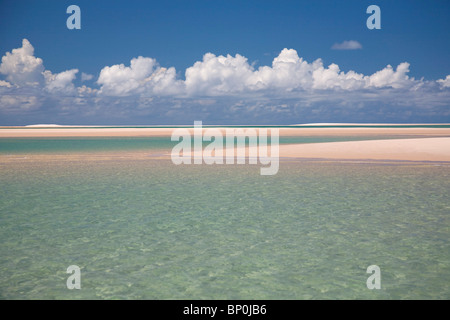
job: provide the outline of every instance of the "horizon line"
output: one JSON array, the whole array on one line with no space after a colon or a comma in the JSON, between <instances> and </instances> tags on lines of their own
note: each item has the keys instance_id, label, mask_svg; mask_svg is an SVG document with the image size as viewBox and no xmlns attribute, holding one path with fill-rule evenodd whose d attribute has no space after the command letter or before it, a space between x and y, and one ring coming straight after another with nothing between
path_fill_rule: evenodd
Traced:
<instances>
[{"instance_id":1,"label":"horizon line","mask_svg":"<svg viewBox=\"0 0 450 320\"><path fill-rule=\"evenodd\" d=\"M368 127L385 126L397 126L401 127L408 126L450 126L450 123L334 123L328 122L326 123L315 123L293 124L251 124L203 124L204 127L277 127L309 127L320 126L359 127L364 126ZM47 124L32 124L28 125L0 125L0 129L17 128L30 129L37 128L35 129L44 128L88 128L149 128L194 127L194 124L164 125L136 125L132 124L128 125L72 125Z\"/></svg>"}]
</instances>

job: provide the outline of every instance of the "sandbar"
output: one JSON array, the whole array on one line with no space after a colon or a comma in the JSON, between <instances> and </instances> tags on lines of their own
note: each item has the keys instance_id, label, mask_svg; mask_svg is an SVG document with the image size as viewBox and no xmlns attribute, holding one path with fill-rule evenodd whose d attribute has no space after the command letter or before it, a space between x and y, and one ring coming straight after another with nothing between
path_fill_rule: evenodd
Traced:
<instances>
[{"instance_id":1,"label":"sandbar","mask_svg":"<svg viewBox=\"0 0 450 320\"><path fill-rule=\"evenodd\" d=\"M299 144L280 144L279 149L279 155L281 159L327 159L339 161L344 160L389 160L450 162L450 128L442 127L359 127L312 127L279 127L280 136L371 136L372 140ZM175 127L165 128L123 128L60 127L44 128L24 127L1 127L0 132L0 138L17 138L72 137L156 137L171 136ZM170 150L135 151L100 152L53 154L0 155L0 163L25 162L45 160L60 161L116 160L149 159L170 160ZM216 127L222 131L225 136L226 128ZM194 128L188 128L192 134ZM401 139L394 138L398 135ZM390 137L384 140L383 137Z\"/></svg>"}]
</instances>

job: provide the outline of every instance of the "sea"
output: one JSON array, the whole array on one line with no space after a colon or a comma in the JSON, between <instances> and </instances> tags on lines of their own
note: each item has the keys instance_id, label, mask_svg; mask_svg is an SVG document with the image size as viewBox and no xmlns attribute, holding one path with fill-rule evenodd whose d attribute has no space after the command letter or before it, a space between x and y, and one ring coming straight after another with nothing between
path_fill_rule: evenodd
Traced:
<instances>
[{"instance_id":1,"label":"sea","mask_svg":"<svg viewBox=\"0 0 450 320\"><path fill-rule=\"evenodd\" d=\"M450 164L441 162L385 161L333 161L317 159L281 159L278 174L271 176L260 176L260 165L174 165L170 160L150 156L156 150L168 150L177 143L163 137L153 138L0 138L0 299L275 299L450 299ZM307 143L372 139L376 137L280 137L280 143ZM147 151L150 157L135 159L117 157L91 158L90 154ZM68 266L79 266L81 289L68 289ZM379 267L379 288L369 289L372 273L369 266ZM35 161L29 161L36 155L48 155ZM59 155L59 160L52 160L52 155Z\"/></svg>"}]
</instances>

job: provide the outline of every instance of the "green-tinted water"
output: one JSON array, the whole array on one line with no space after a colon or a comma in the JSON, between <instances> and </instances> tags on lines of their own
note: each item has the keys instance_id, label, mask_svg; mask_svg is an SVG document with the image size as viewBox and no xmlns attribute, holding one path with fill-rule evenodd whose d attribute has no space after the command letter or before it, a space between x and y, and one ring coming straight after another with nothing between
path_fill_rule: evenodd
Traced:
<instances>
[{"instance_id":1,"label":"green-tinted water","mask_svg":"<svg viewBox=\"0 0 450 320\"><path fill-rule=\"evenodd\" d=\"M450 299L450 253L448 241L450 233L449 167L441 165L397 165L302 162L282 162L276 176L259 176L259 166L220 166L194 165L176 166L165 160L131 161L111 161L15 163L0 167L0 180L2 191L0 195L0 297L4 299L144 299L439 299ZM70 265L81 266L81 290L67 290L66 285L66 268ZM368 290L366 267L376 264L381 268L381 290Z\"/></svg>"},{"instance_id":2,"label":"green-tinted water","mask_svg":"<svg viewBox=\"0 0 450 320\"><path fill-rule=\"evenodd\" d=\"M80 138L66 137L62 138L0 138L0 154L48 153L65 153L88 152L111 151L123 151L169 149L173 148L178 142L172 141L170 137L133 137L129 138L125 137L86 137ZM311 136L282 136L278 139L280 144L311 143L371 140L380 139L380 136ZM406 138L403 136L384 136L383 139ZM203 141L204 147L211 142ZM267 141L270 145L271 139L270 134Z\"/></svg>"}]
</instances>

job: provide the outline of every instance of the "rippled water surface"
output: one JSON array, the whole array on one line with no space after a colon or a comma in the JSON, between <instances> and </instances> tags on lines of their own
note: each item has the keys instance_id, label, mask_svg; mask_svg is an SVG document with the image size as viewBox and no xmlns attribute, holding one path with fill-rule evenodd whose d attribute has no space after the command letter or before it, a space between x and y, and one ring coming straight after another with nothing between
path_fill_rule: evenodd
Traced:
<instances>
[{"instance_id":1,"label":"rippled water surface","mask_svg":"<svg viewBox=\"0 0 450 320\"><path fill-rule=\"evenodd\" d=\"M0 298L9 299L450 299L450 293L450 229L450 168L444 165L424 164L385 164L293 161L282 163L276 176L259 176L259 166L191 165L175 166L168 160L114 161L10 163L0 167ZM381 269L381 290L369 290L366 286L368 265L378 265ZM81 290L67 290L68 265L78 265L81 269Z\"/></svg>"}]
</instances>

